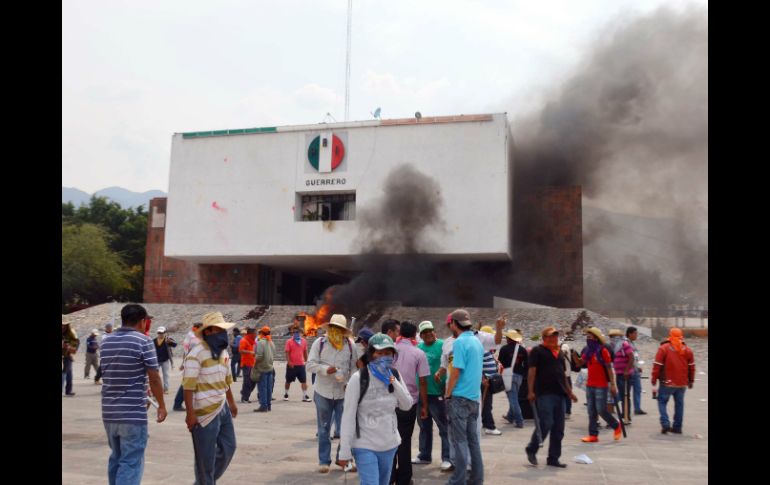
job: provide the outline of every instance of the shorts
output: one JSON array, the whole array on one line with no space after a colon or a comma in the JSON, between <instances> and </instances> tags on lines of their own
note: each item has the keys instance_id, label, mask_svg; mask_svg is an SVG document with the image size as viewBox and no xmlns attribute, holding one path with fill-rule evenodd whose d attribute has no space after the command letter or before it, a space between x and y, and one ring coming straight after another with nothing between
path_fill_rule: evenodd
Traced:
<instances>
[{"instance_id":1,"label":"shorts","mask_svg":"<svg viewBox=\"0 0 770 485\"><path fill-rule=\"evenodd\" d=\"M290 383L294 382L295 378L301 383L304 384L306 383L306 372L305 365L299 366L295 366L291 367L291 368L287 366L285 375L286 383Z\"/></svg>"}]
</instances>

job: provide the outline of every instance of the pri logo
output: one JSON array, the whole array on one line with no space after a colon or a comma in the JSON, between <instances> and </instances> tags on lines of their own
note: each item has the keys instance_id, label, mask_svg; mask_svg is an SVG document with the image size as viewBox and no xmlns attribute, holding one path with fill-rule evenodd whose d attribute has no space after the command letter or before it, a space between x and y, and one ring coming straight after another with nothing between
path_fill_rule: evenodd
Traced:
<instances>
[{"instance_id":1,"label":"pri logo","mask_svg":"<svg viewBox=\"0 0 770 485\"><path fill-rule=\"evenodd\" d=\"M336 169L344 159L345 153L345 148L340 138L335 135L329 133L316 136L310 143L308 149L308 159L311 165L320 173L329 173Z\"/></svg>"}]
</instances>

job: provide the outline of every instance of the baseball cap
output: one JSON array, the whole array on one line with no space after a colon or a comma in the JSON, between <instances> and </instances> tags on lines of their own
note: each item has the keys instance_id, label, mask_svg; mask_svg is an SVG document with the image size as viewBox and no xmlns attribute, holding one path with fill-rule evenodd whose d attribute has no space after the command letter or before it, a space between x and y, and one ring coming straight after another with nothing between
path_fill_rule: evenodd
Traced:
<instances>
[{"instance_id":1,"label":"baseball cap","mask_svg":"<svg viewBox=\"0 0 770 485\"><path fill-rule=\"evenodd\" d=\"M166 332L166 328L162 326L161 326L157 328L157 333L164 333Z\"/></svg>"},{"instance_id":2,"label":"baseball cap","mask_svg":"<svg viewBox=\"0 0 770 485\"><path fill-rule=\"evenodd\" d=\"M456 321L460 326L464 327L468 327L472 325L471 319L469 314L466 310L462 309L457 309L450 314L450 319Z\"/></svg>"},{"instance_id":3,"label":"baseball cap","mask_svg":"<svg viewBox=\"0 0 770 485\"><path fill-rule=\"evenodd\" d=\"M368 343L370 339L374 334L374 333L370 328L364 327L358 333L357 338L358 336L357 341L363 341Z\"/></svg>"},{"instance_id":4,"label":"baseball cap","mask_svg":"<svg viewBox=\"0 0 770 485\"><path fill-rule=\"evenodd\" d=\"M376 350L382 350L386 348L391 348L395 351L395 346L392 339L388 335L381 333L377 333L370 338L368 342L369 347L372 347Z\"/></svg>"},{"instance_id":5,"label":"baseball cap","mask_svg":"<svg viewBox=\"0 0 770 485\"><path fill-rule=\"evenodd\" d=\"M419 325L418 329L420 334L424 331L430 330L434 330L434 327L431 321L422 321Z\"/></svg>"}]
</instances>

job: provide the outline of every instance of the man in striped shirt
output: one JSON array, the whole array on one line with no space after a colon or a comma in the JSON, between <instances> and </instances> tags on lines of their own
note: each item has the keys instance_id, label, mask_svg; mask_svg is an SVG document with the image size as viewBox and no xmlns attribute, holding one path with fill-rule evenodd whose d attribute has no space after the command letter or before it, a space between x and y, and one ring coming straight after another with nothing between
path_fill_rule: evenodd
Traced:
<instances>
[{"instance_id":1,"label":"man in striped shirt","mask_svg":"<svg viewBox=\"0 0 770 485\"><path fill-rule=\"evenodd\" d=\"M192 348L185 358L183 379L184 397L187 415L185 420L192 437L195 454L195 470L196 484L203 485L214 484L225 472L234 454L236 447L233 418L237 417L238 412L230 387L233 381L230 365L230 357L227 351L229 344L227 331L236 324L225 322L222 314L216 311L203 316L201 327L195 331L200 342Z\"/></svg>"},{"instance_id":2,"label":"man in striped shirt","mask_svg":"<svg viewBox=\"0 0 770 485\"><path fill-rule=\"evenodd\" d=\"M108 467L109 485L138 485L141 481L148 435L147 426L147 380L158 401L157 422L163 422L167 414L163 398L162 385L153 341L142 333L148 319L147 311L141 305L127 304L121 311L122 326L103 342L100 366L104 383L102 390L102 417L112 453L109 458Z\"/></svg>"}]
</instances>

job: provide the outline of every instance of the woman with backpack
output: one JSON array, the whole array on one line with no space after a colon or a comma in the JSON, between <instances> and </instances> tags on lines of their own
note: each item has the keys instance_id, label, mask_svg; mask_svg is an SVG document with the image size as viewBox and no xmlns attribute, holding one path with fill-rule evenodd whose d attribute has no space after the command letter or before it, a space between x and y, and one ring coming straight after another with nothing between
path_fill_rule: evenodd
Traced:
<instances>
[{"instance_id":1,"label":"woman with backpack","mask_svg":"<svg viewBox=\"0 0 770 485\"><path fill-rule=\"evenodd\" d=\"M385 334L377 333L370 338L364 358L365 366L350 377L345 394L345 404L342 417L339 463L344 467L351 458L355 458L361 485L385 485L389 483L394 456L401 441L397 425L396 407L404 411L410 410L413 404L412 398L402 378L392 366L397 354L393 340Z\"/></svg>"}]
</instances>

